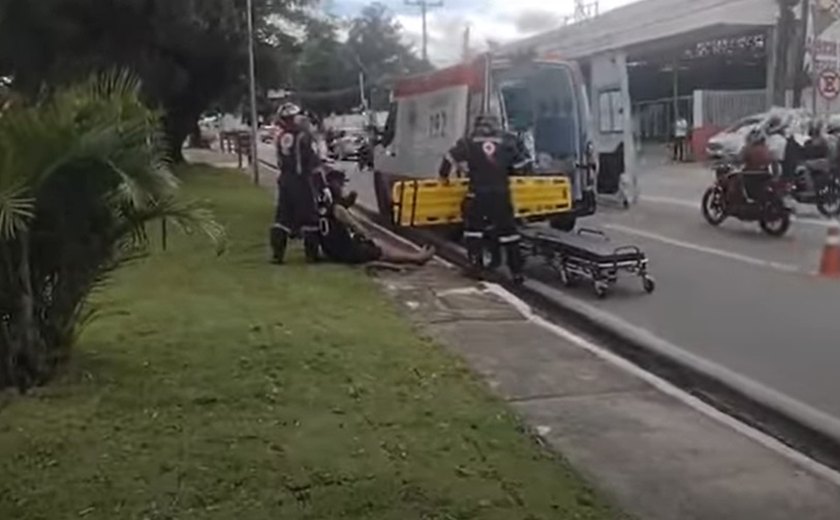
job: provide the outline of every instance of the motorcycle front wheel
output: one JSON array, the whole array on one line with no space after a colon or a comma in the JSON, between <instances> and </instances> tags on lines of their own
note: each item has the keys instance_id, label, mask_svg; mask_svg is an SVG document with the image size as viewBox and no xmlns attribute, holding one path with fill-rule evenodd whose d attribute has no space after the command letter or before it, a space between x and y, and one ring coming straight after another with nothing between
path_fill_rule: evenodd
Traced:
<instances>
[{"instance_id":1,"label":"motorcycle front wheel","mask_svg":"<svg viewBox=\"0 0 840 520\"><path fill-rule=\"evenodd\" d=\"M840 215L840 179L833 178L818 190L817 194L816 205L819 212L823 215L830 218Z\"/></svg>"},{"instance_id":2,"label":"motorcycle front wheel","mask_svg":"<svg viewBox=\"0 0 840 520\"><path fill-rule=\"evenodd\" d=\"M702 212L704 217L709 224L713 226L718 226L725 220L727 216L723 206L722 196L723 197L722 190L716 186L712 186L705 191L702 200Z\"/></svg>"},{"instance_id":3,"label":"motorcycle front wheel","mask_svg":"<svg viewBox=\"0 0 840 520\"><path fill-rule=\"evenodd\" d=\"M791 223L790 213L783 213L782 215L774 219L770 219L762 218L759 223L762 230L767 234L774 237L781 237L787 232Z\"/></svg>"}]
</instances>

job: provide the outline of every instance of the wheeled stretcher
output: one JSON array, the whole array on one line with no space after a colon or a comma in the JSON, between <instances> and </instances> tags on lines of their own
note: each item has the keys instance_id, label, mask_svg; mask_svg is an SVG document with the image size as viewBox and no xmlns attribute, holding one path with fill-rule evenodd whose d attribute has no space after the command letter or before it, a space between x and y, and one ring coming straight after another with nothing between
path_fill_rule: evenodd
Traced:
<instances>
[{"instance_id":1,"label":"wheeled stretcher","mask_svg":"<svg viewBox=\"0 0 840 520\"><path fill-rule=\"evenodd\" d=\"M420 227L461 223L462 219L462 203L467 193L468 185L467 179L454 179L448 183L434 179L425 180L406 180L395 183L392 189L393 215L394 224L398 226L411 227ZM525 220L549 217L569 212L572 208L571 184L566 176L527 176L510 178L511 193L516 218Z\"/></svg>"},{"instance_id":2,"label":"wheeled stretcher","mask_svg":"<svg viewBox=\"0 0 840 520\"><path fill-rule=\"evenodd\" d=\"M550 267L557 272L564 285L570 286L580 279L591 280L596 295L600 298L606 297L611 286L616 282L621 271L637 275L641 280L643 289L649 294L655 290L655 281L648 273L648 258L637 246L629 245L615 246L603 232L582 227L575 233L568 233L542 227L526 226L521 229L523 254L528 258L539 257Z\"/></svg>"}]
</instances>

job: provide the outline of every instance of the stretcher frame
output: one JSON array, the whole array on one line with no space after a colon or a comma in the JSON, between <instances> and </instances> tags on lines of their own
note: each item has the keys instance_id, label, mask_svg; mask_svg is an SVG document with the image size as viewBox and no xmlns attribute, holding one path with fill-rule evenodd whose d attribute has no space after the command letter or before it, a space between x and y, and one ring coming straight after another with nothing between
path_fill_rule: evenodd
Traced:
<instances>
[{"instance_id":1,"label":"stretcher frame","mask_svg":"<svg viewBox=\"0 0 840 520\"><path fill-rule=\"evenodd\" d=\"M565 286L572 287L580 279L591 281L596 296L601 299L607 296L611 287L617 282L620 272L626 272L638 276L646 293L652 293L657 285L648 272L648 258L637 245L625 245L614 248L607 254L562 241L564 233L522 229L522 251L526 258L540 258L548 266L556 272ZM603 232L587 228L580 228L574 235L579 237L590 236L608 244L609 239Z\"/></svg>"},{"instance_id":2,"label":"stretcher frame","mask_svg":"<svg viewBox=\"0 0 840 520\"><path fill-rule=\"evenodd\" d=\"M392 224L398 227L410 227L458 224L463 221L460 209L440 218L427 218L421 221L416 216L420 186L429 183L439 183L439 179L407 179L400 182L392 188L391 214ZM555 185L559 184L563 185L566 191L566 199L551 203L544 203L531 206L514 204L515 215L517 219L530 221L545 220L571 212L573 208L573 202L571 196L571 187L566 176L560 175L551 176L527 176L511 177L511 188L512 192L525 182L532 181ZM459 178L451 181L452 189L457 190L463 199L468 193L468 178ZM411 198L409 204L405 204L405 191L411 186ZM408 210L407 220L403 213Z\"/></svg>"}]
</instances>

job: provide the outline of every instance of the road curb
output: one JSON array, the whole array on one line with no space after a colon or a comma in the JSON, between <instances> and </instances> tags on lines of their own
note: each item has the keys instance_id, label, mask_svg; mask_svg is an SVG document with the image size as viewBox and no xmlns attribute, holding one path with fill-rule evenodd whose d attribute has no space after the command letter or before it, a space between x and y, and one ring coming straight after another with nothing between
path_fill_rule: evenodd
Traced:
<instances>
[{"instance_id":1,"label":"road curb","mask_svg":"<svg viewBox=\"0 0 840 520\"><path fill-rule=\"evenodd\" d=\"M498 283L539 310L548 311L571 320L574 326L605 344L609 349L643 369L651 372L727 414L833 469L840 472L840 420L715 363L694 355L661 338L614 315L586 303L540 281L529 278L523 286L514 286L509 278L500 273L491 273L490 282ZM368 219L386 230L412 242L430 244L436 247L439 256L458 266L466 267L466 255L461 247L432 232L414 228L396 228L375 210L358 203L355 207ZM260 163L275 171L275 165L261 159Z\"/></svg>"},{"instance_id":2,"label":"road curb","mask_svg":"<svg viewBox=\"0 0 840 520\"><path fill-rule=\"evenodd\" d=\"M840 420L717 364L692 354L661 338L614 315L575 298L541 281L530 279L522 286L514 286L507 277L498 273L491 281L500 284L539 310L547 310L571 320L573 325L607 345L609 349L643 369L651 372L727 414L833 469L840 471ZM424 243L434 245L442 257L458 266L465 266L466 258L461 247L429 232L417 229L394 228L389 221L385 223L377 211L358 205L357 209L369 219L388 230L414 243Z\"/></svg>"}]
</instances>

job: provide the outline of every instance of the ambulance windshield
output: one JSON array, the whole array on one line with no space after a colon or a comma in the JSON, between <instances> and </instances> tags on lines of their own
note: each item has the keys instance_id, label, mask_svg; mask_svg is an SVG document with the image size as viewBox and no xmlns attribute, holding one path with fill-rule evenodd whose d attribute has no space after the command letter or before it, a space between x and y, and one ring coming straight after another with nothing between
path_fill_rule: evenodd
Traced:
<instances>
[{"instance_id":1,"label":"ambulance windshield","mask_svg":"<svg viewBox=\"0 0 840 520\"><path fill-rule=\"evenodd\" d=\"M572 72L563 65L537 64L524 68L511 69L500 74L497 79L509 130L519 135L535 160L539 169L555 169L557 161L564 161L575 157L578 151L579 131L579 121Z\"/></svg>"}]
</instances>

